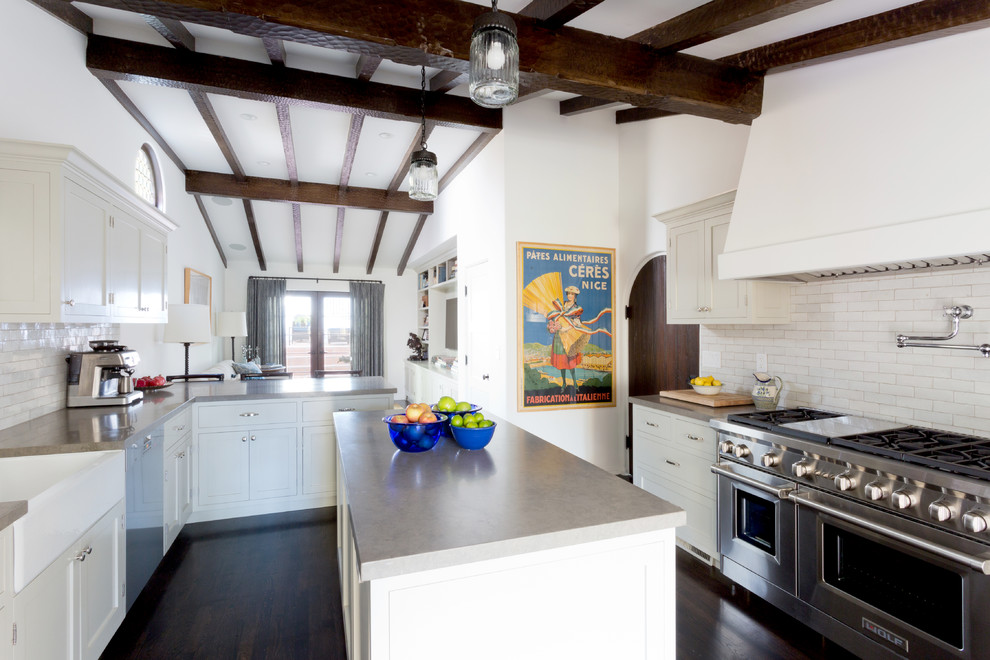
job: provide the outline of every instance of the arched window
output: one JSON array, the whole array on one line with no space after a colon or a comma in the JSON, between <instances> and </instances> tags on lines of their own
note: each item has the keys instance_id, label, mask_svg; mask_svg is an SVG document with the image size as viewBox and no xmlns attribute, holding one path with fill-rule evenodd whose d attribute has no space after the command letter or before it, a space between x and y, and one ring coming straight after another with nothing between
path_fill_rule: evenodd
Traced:
<instances>
[{"instance_id":1,"label":"arched window","mask_svg":"<svg viewBox=\"0 0 990 660\"><path fill-rule=\"evenodd\" d=\"M142 198L164 212L164 193L159 165L155 153L148 144L144 144L139 151L135 162L134 185L136 193Z\"/></svg>"}]
</instances>

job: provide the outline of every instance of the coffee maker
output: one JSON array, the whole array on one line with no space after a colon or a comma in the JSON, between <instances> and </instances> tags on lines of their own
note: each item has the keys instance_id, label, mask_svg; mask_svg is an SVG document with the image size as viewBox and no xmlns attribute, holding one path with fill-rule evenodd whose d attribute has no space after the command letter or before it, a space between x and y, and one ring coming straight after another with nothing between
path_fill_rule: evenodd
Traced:
<instances>
[{"instance_id":1,"label":"coffee maker","mask_svg":"<svg viewBox=\"0 0 990 660\"><path fill-rule=\"evenodd\" d=\"M140 360L137 352L114 344L91 352L71 352L66 359L68 363L67 386L67 407L103 406L108 405L128 405L143 398L143 392L133 390L132 373Z\"/></svg>"}]
</instances>

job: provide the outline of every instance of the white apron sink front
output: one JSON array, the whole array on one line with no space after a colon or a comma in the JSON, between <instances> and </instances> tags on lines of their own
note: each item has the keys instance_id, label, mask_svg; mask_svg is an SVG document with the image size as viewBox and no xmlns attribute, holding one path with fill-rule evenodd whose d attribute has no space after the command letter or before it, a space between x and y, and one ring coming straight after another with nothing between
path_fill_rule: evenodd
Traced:
<instances>
[{"instance_id":1,"label":"white apron sink front","mask_svg":"<svg viewBox=\"0 0 990 660\"><path fill-rule=\"evenodd\" d=\"M94 524L115 504L123 498L125 490L124 452L118 450L0 458L0 501L27 500L28 513L13 523L14 592L19 592Z\"/></svg>"}]
</instances>

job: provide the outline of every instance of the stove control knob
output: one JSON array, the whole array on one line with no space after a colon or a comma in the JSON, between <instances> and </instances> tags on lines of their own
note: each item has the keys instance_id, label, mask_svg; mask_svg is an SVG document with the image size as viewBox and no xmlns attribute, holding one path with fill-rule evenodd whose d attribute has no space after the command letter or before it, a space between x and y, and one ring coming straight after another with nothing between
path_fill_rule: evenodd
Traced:
<instances>
[{"instance_id":1,"label":"stove control knob","mask_svg":"<svg viewBox=\"0 0 990 660\"><path fill-rule=\"evenodd\" d=\"M962 518L964 528L968 531L974 533L981 533L987 530L990 525L990 520L986 512L974 509L964 514Z\"/></svg>"},{"instance_id":2,"label":"stove control knob","mask_svg":"<svg viewBox=\"0 0 990 660\"><path fill-rule=\"evenodd\" d=\"M841 491L847 491L855 487L856 482L849 473L836 475L835 477L834 482L836 488Z\"/></svg>"},{"instance_id":3,"label":"stove control knob","mask_svg":"<svg viewBox=\"0 0 990 660\"><path fill-rule=\"evenodd\" d=\"M792 465L792 474L797 477L804 477L813 474L814 468L814 462L807 460L800 460Z\"/></svg>"},{"instance_id":4,"label":"stove control knob","mask_svg":"<svg viewBox=\"0 0 990 660\"><path fill-rule=\"evenodd\" d=\"M749 457L751 453L749 448L744 444L740 444L735 446L733 450L734 455L738 458L744 458Z\"/></svg>"},{"instance_id":5,"label":"stove control knob","mask_svg":"<svg viewBox=\"0 0 990 660\"><path fill-rule=\"evenodd\" d=\"M941 500L937 500L929 505L928 511L931 518L936 521L943 522L950 520L953 514L951 506L948 502Z\"/></svg>"},{"instance_id":6,"label":"stove control knob","mask_svg":"<svg viewBox=\"0 0 990 660\"><path fill-rule=\"evenodd\" d=\"M893 492L891 498L893 506L898 509L906 509L915 505L915 498L911 493L904 489L900 489Z\"/></svg>"},{"instance_id":7,"label":"stove control knob","mask_svg":"<svg viewBox=\"0 0 990 660\"><path fill-rule=\"evenodd\" d=\"M780 454L771 453L769 452L762 455L761 460L762 465L767 468L779 466L781 459Z\"/></svg>"},{"instance_id":8,"label":"stove control knob","mask_svg":"<svg viewBox=\"0 0 990 660\"><path fill-rule=\"evenodd\" d=\"M728 454L732 453L734 448L734 444L730 441L722 441L719 445L719 451L722 453Z\"/></svg>"},{"instance_id":9,"label":"stove control knob","mask_svg":"<svg viewBox=\"0 0 990 660\"><path fill-rule=\"evenodd\" d=\"M887 494L887 489L881 484L877 482L872 482L864 486L864 491L867 497L871 500L876 501L884 499Z\"/></svg>"}]
</instances>

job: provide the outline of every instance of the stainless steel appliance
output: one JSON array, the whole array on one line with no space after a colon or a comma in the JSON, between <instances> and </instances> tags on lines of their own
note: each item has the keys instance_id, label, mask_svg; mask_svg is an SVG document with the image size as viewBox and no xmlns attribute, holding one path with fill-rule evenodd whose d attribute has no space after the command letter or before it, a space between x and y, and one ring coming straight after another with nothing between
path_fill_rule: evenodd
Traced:
<instances>
[{"instance_id":1,"label":"stainless steel appliance","mask_svg":"<svg viewBox=\"0 0 990 660\"><path fill-rule=\"evenodd\" d=\"M719 550L725 575L864 658L984 658L990 646L990 627L983 623L990 602L990 439L804 408L731 415L711 423L718 431L718 462L711 468L718 476Z\"/></svg>"},{"instance_id":2,"label":"stainless steel appliance","mask_svg":"<svg viewBox=\"0 0 990 660\"><path fill-rule=\"evenodd\" d=\"M159 426L150 433L131 437L126 442L125 450L126 514L126 608L129 610L163 558L164 546L164 428Z\"/></svg>"},{"instance_id":3,"label":"stainless steel appliance","mask_svg":"<svg viewBox=\"0 0 990 660\"><path fill-rule=\"evenodd\" d=\"M110 346L102 346L91 352L73 352L65 359L68 363L67 382L67 407L103 406L108 405L128 405L143 398L143 393L133 390L132 375L135 367L140 361L138 352L114 344Z\"/></svg>"}]
</instances>

